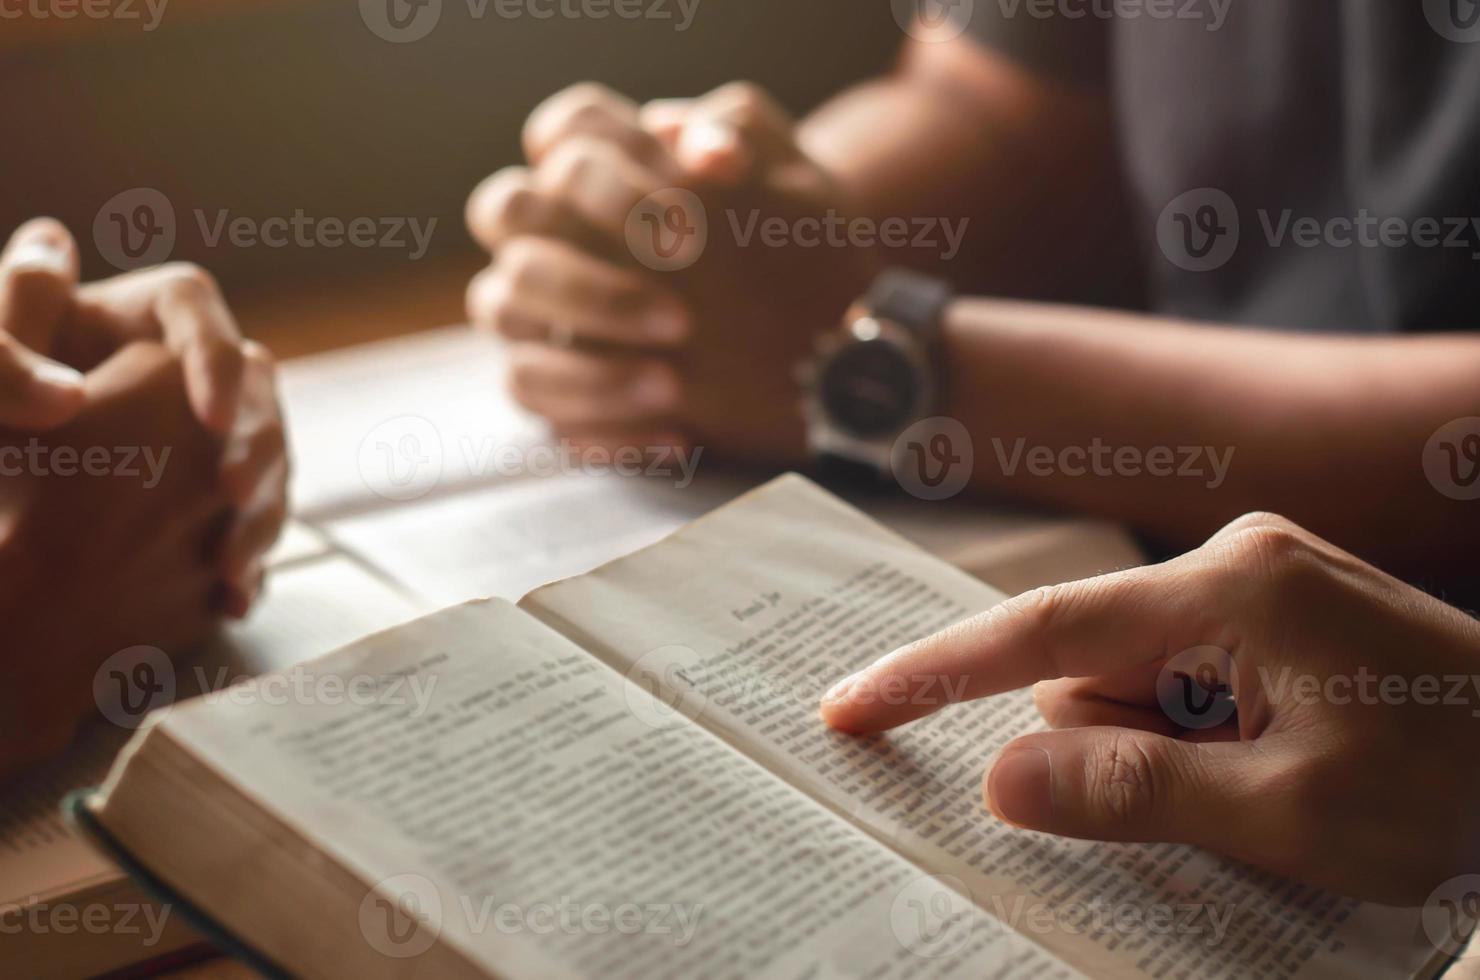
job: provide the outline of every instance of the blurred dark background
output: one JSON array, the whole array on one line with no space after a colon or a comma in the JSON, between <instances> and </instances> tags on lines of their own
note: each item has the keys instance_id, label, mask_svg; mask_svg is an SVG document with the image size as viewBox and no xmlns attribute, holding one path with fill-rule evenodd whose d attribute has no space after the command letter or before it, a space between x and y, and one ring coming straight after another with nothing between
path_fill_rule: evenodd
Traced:
<instances>
[{"instance_id":1,"label":"blurred dark background","mask_svg":"<svg viewBox=\"0 0 1480 980\"><path fill-rule=\"evenodd\" d=\"M7 136L0 166L6 192L0 222L6 233L30 215L51 214L68 223L81 244L88 279L114 273L93 242L93 219L110 197L138 186L162 191L176 210L178 234L172 257L209 265L247 315L260 309L269 320L286 315L290 303L302 317L355 315L322 296L353 291L364 302L406 302L411 283L422 299L406 315L455 319L461 307L460 282L482 263L462 224L462 203L478 179L519 159L519 129L532 106L577 80L598 80L637 98L693 94L741 77L761 83L797 113L809 109L846 82L886 68L902 40L888 4L835 0L699 0L687 31L676 30L681 14L676 0L661 3L672 19L500 18L494 0L475 18L480 0L445 0L438 25L422 40L392 44L369 28L356 0L171 0L151 32L145 0L129 0L140 19L0 20L0 97ZM252 218L311 216L438 219L429 253L416 263L397 249L208 246L197 225L197 208L213 221L220 211Z\"/></svg>"}]
</instances>

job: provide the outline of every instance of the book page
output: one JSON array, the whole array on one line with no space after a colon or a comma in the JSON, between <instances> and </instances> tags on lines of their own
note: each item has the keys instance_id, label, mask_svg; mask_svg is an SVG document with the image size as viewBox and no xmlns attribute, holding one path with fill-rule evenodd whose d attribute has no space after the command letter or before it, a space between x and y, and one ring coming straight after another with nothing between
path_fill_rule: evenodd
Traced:
<instances>
[{"instance_id":1,"label":"book page","mask_svg":"<svg viewBox=\"0 0 1480 980\"><path fill-rule=\"evenodd\" d=\"M397 976L419 976L416 959L445 943L489 975L547 977L908 977L927 965L936 975L982 976L981 961L994 962L993 977L1070 977L1073 973L966 902L952 903L907 861L699 727L689 723L651 726L652 698L554 631L505 602L483 602L447 610L203 706L199 702L174 710L157 729L359 880L363 891L341 908L295 908L291 887L272 908L226 901L212 910L272 956L312 915L317 942L299 947L314 962L287 961L307 977L338 977L398 959ZM933 947L932 919L967 925L970 942ZM252 696L257 685L321 692L272 705ZM127 766L111 782L118 794L130 782ZM352 703L342 692L359 689L371 695ZM326 678L342 696L327 697Z\"/></svg>"},{"instance_id":2,"label":"book page","mask_svg":"<svg viewBox=\"0 0 1480 980\"><path fill-rule=\"evenodd\" d=\"M6 785L0 793L0 920L27 905L81 892L90 886L118 881L119 873L89 846L74 836L62 821L59 803L69 791L98 782L128 733L104 724L88 727L66 755L53 763L37 767Z\"/></svg>"},{"instance_id":3,"label":"book page","mask_svg":"<svg viewBox=\"0 0 1480 980\"><path fill-rule=\"evenodd\" d=\"M798 476L781 478L643 552L530 595L523 605L659 696L672 712L696 720L929 871L955 879L977 905L1094 976L1302 977L1411 976L1433 952L1422 940L1415 913L1366 906L1263 875L1184 846L1075 842L1011 828L988 814L981 800L981 779L990 756L1012 737L1042 726L1027 691L957 706L896 732L864 739L831 732L818 720L817 701L830 684L903 644L983 610L1004 598L1001 593L926 554Z\"/></svg>"},{"instance_id":4,"label":"book page","mask_svg":"<svg viewBox=\"0 0 1480 980\"><path fill-rule=\"evenodd\" d=\"M695 472L663 478L572 472L556 478L503 479L453 494L436 494L397 506L353 512L324 521L325 530L337 545L382 569L402 585L440 607L493 596L514 600L547 583L584 573L655 542L761 483L752 472L726 470L694 457ZM1086 576L1144 561L1133 543L1119 529L1094 521L1044 518L964 500L930 503L899 493L868 493L850 486L848 499L867 514L934 554L1005 589L1017 590Z\"/></svg>"},{"instance_id":5,"label":"book page","mask_svg":"<svg viewBox=\"0 0 1480 980\"><path fill-rule=\"evenodd\" d=\"M175 687L180 698L223 685L220 681L291 666L322 652L415 617L422 610L410 599L342 555L322 556L323 543L314 531L293 522L268 560L273 576L263 600L246 621L229 625L221 639L200 657L179 663ZM64 754L36 765L0 788L0 913L12 906L71 895L90 885L117 881L122 875L64 825L59 804L68 792L100 782L131 731L100 720L86 727Z\"/></svg>"}]
</instances>

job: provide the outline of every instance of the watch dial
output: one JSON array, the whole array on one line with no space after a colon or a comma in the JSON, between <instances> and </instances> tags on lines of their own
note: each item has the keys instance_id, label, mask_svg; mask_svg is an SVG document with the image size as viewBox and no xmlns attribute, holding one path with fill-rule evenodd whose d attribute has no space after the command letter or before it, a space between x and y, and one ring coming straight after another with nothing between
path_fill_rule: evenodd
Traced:
<instances>
[{"instance_id":1,"label":"watch dial","mask_svg":"<svg viewBox=\"0 0 1480 980\"><path fill-rule=\"evenodd\" d=\"M919 395L920 382L911 362L896 346L884 341L869 341L853 344L843 349L827 363L820 379L819 390L822 403L833 424L857 438L871 439L897 431L910 421L913 408Z\"/></svg>"}]
</instances>

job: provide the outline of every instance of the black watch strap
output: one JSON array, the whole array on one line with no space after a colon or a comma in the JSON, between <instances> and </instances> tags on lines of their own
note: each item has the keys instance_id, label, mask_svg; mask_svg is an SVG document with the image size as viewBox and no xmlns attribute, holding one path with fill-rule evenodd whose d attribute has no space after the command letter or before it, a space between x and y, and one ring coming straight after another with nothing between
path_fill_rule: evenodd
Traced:
<instances>
[{"instance_id":1,"label":"black watch strap","mask_svg":"<svg viewBox=\"0 0 1480 980\"><path fill-rule=\"evenodd\" d=\"M933 345L939 332L942 315L954 292L949 283L905 269L889 269L878 276L864 299L864 305L874 315L894 322L911 331L925 343Z\"/></svg>"}]
</instances>

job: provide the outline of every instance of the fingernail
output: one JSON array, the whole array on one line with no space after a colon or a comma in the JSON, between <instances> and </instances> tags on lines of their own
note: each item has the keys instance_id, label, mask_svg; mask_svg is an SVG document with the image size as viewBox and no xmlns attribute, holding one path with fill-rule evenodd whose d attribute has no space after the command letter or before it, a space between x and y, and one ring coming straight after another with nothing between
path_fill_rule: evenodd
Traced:
<instances>
[{"instance_id":1,"label":"fingernail","mask_svg":"<svg viewBox=\"0 0 1480 980\"><path fill-rule=\"evenodd\" d=\"M844 678L829 688L823 696L822 700L830 702L843 700L852 688L860 675L856 673Z\"/></svg>"},{"instance_id":2,"label":"fingernail","mask_svg":"<svg viewBox=\"0 0 1480 980\"><path fill-rule=\"evenodd\" d=\"M34 363L32 374L36 381L48 387L73 389L82 387L84 383L83 374L67 365L49 360L39 360Z\"/></svg>"},{"instance_id":3,"label":"fingernail","mask_svg":"<svg viewBox=\"0 0 1480 980\"><path fill-rule=\"evenodd\" d=\"M1053 813L1051 760L1047 751L1036 746L1009 750L994 764L988 776L987 791L989 808L1001 818L1016 825L1027 827L1044 827L1050 823Z\"/></svg>"},{"instance_id":4,"label":"fingernail","mask_svg":"<svg viewBox=\"0 0 1480 980\"><path fill-rule=\"evenodd\" d=\"M634 383L632 391L634 399L641 407L651 410L663 410L671 408L677 400L676 386L666 370L654 369L640 374Z\"/></svg>"},{"instance_id":5,"label":"fingernail","mask_svg":"<svg viewBox=\"0 0 1480 980\"><path fill-rule=\"evenodd\" d=\"M687 317L683 311L666 306L661 306L652 310L648 315L646 321L646 328L653 339L666 342L681 340L687 332Z\"/></svg>"},{"instance_id":6,"label":"fingernail","mask_svg":"<svg viewBox=\"0 0 1480 980\"><path fill-rule=\"evenodd\" d=\"M39 239L20 244L12 251L9 266L15 270L42 270L54 272L67 272L67 254L49 241Z\"/></svg>"}]
</instances>

